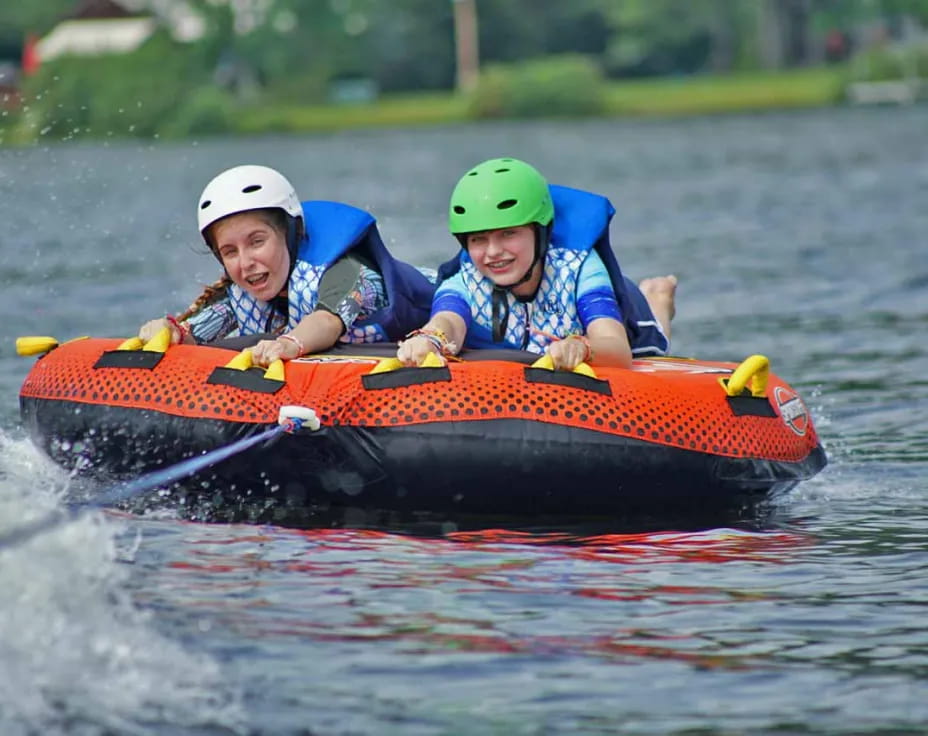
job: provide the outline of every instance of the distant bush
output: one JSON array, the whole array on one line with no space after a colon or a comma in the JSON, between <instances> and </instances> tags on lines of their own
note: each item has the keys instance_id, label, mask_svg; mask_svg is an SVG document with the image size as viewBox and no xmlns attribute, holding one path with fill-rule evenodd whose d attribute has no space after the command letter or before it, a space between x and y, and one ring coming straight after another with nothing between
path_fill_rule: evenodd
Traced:
<instances>
[{"instance_id":1,"label":"distant bush","mask_svg":"<svg viewBox=\"0 0 928 736\"><path fill-rule=\"evenodd\" d=\"M850 64L851 81L884 81L904 79L913 76L928 78L928 44L893 45L862 52L854 56Z\"/></svg>"},{"instance_id":2,"label":"distant bush","mask_svg":"<svg viewBox=\"0 0 928 736\"><path fill-rule=\"evenodd\" d=\"M229 94L212 85L192 91L175 112L159 129L160 134L167 138L182 138L194 135L215 135L230 132L232 128L234 102Z\"/></svg>"},{"instance_id":3,"label":"distant bush","mask_svg":"<svg viewBox=\"0 0 928 736\"><path fill-rule=\"evenodd\" d=\"M749 110L782 109L833 105L841 101L846 83L844 67L830 66L826 67L796 69L774 72L760 72L723 76L703 75L687 77L643 78L610 83L606 95L606 114L619 115L693 115L722 113Z\"/></svg>"},{"instance_id":4,"label":"distant bush","mask_svg":"<svg viewBox=\"0 0 928 736\"><path fill-rule=\"evenodd\" d=\"M473 112L478 117L534 117L594 115L603 112L606 86L601 70L590 58L576 55L563 55L514 64L489 66L480 78L473 102Z\"/></svg>"},{"instance_id":5,"label":"distant bush","mask_svg":"<svg viewBox=\"0 0 928 736\"><path fill-rule=\"evenodd\" d=\"M234 120L234 132L245 134L255 134L271 132L335 131L349 128L424 125L460 122L468 118L467 100L449 93L421 93L413 95L385 95L372 103L351 105L290 106L261 104L237 108Z\"/></svg>"},{"instance_id":6,"label":"distant bush","mask_svg":"<svg viewBox=\"0 0 928 736\"><path fill-rule=\"evenodd\" d=\"M295 71L280 78L275 79L262 90L260 97L261 101L274 105L275 104L320 104L325 102L330 73L327 68L321 67L303 71Z\"/></svg>"},{"instance_id":7,"label":"distant bush","mask_svg":"<svg viewBox=\"0 0 928 736\"><path fill-rule=\"evenodd\" d=\"M190 93L208 82L212 67L202 58L202 49L175 43L164 34L158 34L133 53L92 57L65 57L43 64L38 73L27 81L23 95L25 110L21 120L38 135L62 138L121 136L151 137L174 118Z\"/></svg>"}]
</instances>

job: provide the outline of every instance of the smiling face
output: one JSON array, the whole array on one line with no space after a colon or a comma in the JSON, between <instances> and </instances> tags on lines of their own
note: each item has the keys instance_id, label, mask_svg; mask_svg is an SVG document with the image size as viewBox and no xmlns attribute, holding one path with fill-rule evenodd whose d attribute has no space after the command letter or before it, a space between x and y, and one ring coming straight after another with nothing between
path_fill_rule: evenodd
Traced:
<instances>
[{"instance_id":1,"label":"smiling face","mask_svg":"<svg viewBox=\"0 0 928 736\"><path fill-rule=\"evenodd\" d=\"M490 279L498 286L512 286L524 277L532 265L535 255L535 230L530 224L514 227L471 233L466 237L466 247L471 259L481 274Z\"/></svg>"},{"instance_id":2,"label":"smiling face","mask_svg":"<svg viewBox=\"0 0 928 736\"><path fill-rule=\"evenodd\" d=\"M280 293L286 286L290 268L290 258L286 243L286 233L265 213L258 210L231 215L216 222L209 229L209 239L219 256L231 280L257 300L269 301Z\"/></svg>"}]
</instances>

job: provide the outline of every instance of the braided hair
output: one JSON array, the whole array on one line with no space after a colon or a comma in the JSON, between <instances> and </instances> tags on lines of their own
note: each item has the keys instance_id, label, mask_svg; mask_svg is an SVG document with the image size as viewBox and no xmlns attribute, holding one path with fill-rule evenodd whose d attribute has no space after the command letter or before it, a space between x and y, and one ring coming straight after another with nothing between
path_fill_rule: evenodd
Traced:
<instances>
[{"instance_id":1,"label":"braided hair","mask_svg":"<svg viewBox=\"0 0 928 736\"><path fill-rule=\"evenodd\" d=\"M203 291L177 319L182 322L188 319L209 305L221 300L226 296L228 287L233 283L227 274L223 274L221 277L211 284L205 285Z\"/></svg>"}]
</instances>

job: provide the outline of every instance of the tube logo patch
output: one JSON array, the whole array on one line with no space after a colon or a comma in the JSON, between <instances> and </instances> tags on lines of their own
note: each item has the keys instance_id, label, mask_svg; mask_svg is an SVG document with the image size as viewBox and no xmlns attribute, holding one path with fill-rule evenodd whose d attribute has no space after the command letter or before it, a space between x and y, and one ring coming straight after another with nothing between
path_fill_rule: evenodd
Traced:
<instances>
[{"instance_id":1,"label":"tube logo patch","mask_svg":"<svg viewBox=\"0 0 928 736\"><path fill-rule=\"evenodd\" d=\"M798 395L778 385L774 391L774 398L784 423L798 436L804 436L810 424L810 420L807 409Z\"/></svg>"}]
</instances>

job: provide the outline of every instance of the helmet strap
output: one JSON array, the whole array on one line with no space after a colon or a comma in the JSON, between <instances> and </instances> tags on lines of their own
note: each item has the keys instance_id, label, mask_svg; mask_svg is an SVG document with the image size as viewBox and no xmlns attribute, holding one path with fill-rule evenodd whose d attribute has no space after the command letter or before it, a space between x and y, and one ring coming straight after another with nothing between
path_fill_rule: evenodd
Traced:
<instances>
[{"instance_id":1,"label":"helmet strap","mask_svg":"<svg viewBox=\"0 0 928 736\"><path fill-rule=\"evenodd\" d=\"M525 275L518 281L506 287L499 287L510 291L514 288L529 281L532 277L536 265L542 263L547 252L551 226L543 226L537 223L532 223L535 238L534 249L534 258ZM531 295L523 297L516 296L519 300L524 302L531 301L535 295L535 291Z\"/></svg>"},{"instance_id":2,"label":"helmet strap","mask_svg":"<svg viewBox=\"0 0 928 736\"><path fill-rule=\"evenodd\" d=\"M286 216L287 223L286 244L289 255L289 261L288 280L295 267L300 243L302 239L302 219L288 214Z\"/></svg>"},{"instance_id":3,"label":"helmet strap","mask_svg":"<svg viewBox=\"0 0 928 736\"><path fill-rule=\"evenodd\" d=\"M494 342L502 342L504 341L510 313L509 311L508 296L509 287L500 287L494 286L492 294L492 336Z\"/></svg>"}]
</instances>

